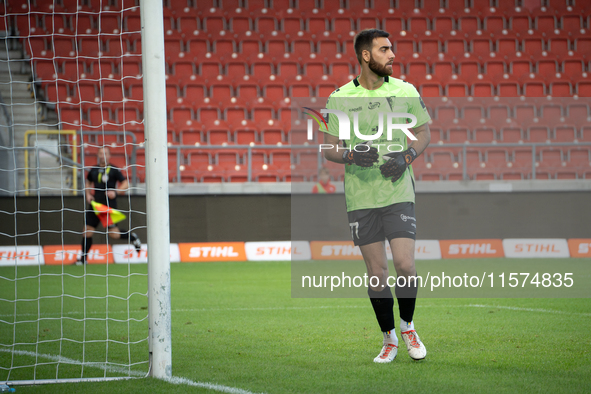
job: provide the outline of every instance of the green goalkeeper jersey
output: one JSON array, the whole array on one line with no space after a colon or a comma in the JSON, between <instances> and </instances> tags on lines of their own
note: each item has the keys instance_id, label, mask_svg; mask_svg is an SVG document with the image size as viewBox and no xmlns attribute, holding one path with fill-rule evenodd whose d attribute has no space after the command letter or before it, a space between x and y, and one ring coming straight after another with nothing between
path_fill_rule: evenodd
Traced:
<instances>
[{"instance_id":1,"label":"green goalkeeper jersey","mask_svg":"<svg viewBox=\"0 0 591 394\"><path fill-rule=\"evenodd\" d=\"M363 135L375 135L378 131L380 113L409 113L415 116L417 120L415 127L421 126L431 119L415 87L410 83L391 77L385 77L382 86L375 90L367 90L358 83L357 78L336 90L329 97L326 108L340 111L346 114L350 121L350 139L343 141L348 150L356 145L368 140L368 138L358 138L354 131L354 115L358 116L358 132ZM360 167L356 165L346 165L344 183L347 211L384 207L396 203L415 201L414 178L411 165L399 180L393 183L390 178L385 178L378 167L385 162L382 156L394 151L402 151L407 149L407 136L401 129L394 129L389 140L387 133L387 116L382 114L383 132L380 138L372 141L372 146L379 149L380 160L371 167ZM333 114L326 114L324 118L328 126L328 131L324 125L319 129L339 138L339 124L337 116ZM407 118L394 118L390 123L399 124L407 124Z\"/></svg>"}]
</instances>

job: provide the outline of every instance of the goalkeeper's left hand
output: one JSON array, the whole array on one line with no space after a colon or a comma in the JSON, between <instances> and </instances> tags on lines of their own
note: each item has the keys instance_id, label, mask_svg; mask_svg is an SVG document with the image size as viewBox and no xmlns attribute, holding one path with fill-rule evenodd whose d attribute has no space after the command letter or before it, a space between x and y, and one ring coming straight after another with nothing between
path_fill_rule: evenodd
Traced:
<instances>
[{"instance_id":1,"label":"goalkeeper's left hand","mask_svg":"<svg viewBox=\"0 0 591 394\"><path fill-rule=\"evenodd\" d=\"M392 176L392 182L396 182L403 174L407 168L414 160L418 155L415 149L411 147L405 151L401 152L395 152L384 155L383 157L387 162L380 166L380 170L383 176L387 178Z\"/></svg>"}]
</instances>

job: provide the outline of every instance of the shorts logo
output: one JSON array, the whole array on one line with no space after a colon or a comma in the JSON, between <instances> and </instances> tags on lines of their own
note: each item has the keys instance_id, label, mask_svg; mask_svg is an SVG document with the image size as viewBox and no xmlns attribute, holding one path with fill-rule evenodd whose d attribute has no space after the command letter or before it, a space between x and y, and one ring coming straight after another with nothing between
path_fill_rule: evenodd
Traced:
<instances>
[{"instance_id":1,"label":"shorts logo","mask_svg":"<svg viewBox=\"0 0 591 394\"><path fill-rule=\"evenodd\" d=\"M407 216L403 214L401 214L400 217L402 221L407 222L408 219L409 221L409 219L413 221L415 221L417 220L413 217Z\"/></svg>"},{"instance_id":2,"label":"shorts logo","mask_svg":"<svg viewBox=\"0 0 591 394\"><path fill-rule=\"evenodd\" d=\"M351 230L351 235L352 239L354 239L354 235L359 239L359 235L358 231L359 227L359 222L355 222L353 223L349 223ZM355 229L355 233L354 233L354 229Z\"/></svg>"},{"instance_id":3,"label":"shorts logo","mask_svg":"<svg viewBox=\"0 0 591 394\"><path fill-rule=\"evenodd\" d=\"M380 102L370 102L368 105L368 109L371 110L376 109L374 108L379 108L380 106Z\"/></svg>"}]
</instances>

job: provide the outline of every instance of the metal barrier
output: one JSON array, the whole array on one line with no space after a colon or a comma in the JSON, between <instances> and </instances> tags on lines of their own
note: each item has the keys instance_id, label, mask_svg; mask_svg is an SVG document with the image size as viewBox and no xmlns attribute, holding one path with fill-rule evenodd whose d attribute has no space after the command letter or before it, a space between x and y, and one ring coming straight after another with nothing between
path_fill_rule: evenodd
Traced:
<instances>
[{"instance_id":1,"label":"metal barrier","mask_svg":"<svg viewBox=\"0 0 591 394\"><path fill-rule=\"evenodd\" d=\"M305 149L317 151L317 169L321 168L323 164L323 156L319 150L317 144L313 145L230 145L222 146L202 145L198 146L192 145L170 145L167 149L176 151L176 178L179 182L181 178L181 151L186 150L197 151L246 150L247 158L247 178L249 182L252 181L252 150L278 149L293 150ZM453 148L461 148L462 159L467 157L466 156L467 151L472 148L532 148L532 179L536 179L536 150L540 148L551 147L555 147L559 148L571 146L575 147L582 146L586 146L591 147L591 142L574 142L572 143L562 142L560 143L466 143L462 144L458 143L436 144L429 145L426 150L427 153L432 150L437 150ZM462 161L462 176L463 180L469 180L467 162L463 159Z\"/></svg>"}]
</instances>

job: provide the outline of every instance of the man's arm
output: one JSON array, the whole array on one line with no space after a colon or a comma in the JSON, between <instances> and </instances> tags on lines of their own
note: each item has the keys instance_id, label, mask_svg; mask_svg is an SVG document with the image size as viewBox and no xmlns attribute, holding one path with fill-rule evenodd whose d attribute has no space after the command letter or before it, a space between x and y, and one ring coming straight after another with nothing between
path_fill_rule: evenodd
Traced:
<instances>
[{"instance_id":1,"label":"man's arm","mask_svg":"<svg viewBox=\"0 0 591 394\"><path fill-rule=\"evenodd\" d=\"M340 141L337 137L327 133L324 133L324 144L333 146L329 149L323 149L325 158L330 161L341 164L345 164L345 161L343 159L343 150L336 150L339 145Z\"/></svg>"},{"instance_id":2,"label":"man's arm","mask_svg":"<svg viewBox=\"0 0 591 394\"><path fill-rule=\"evenodd\" d=\"M128 188L128 181L126 178L118 183L117 191L113 190L109 190L108 192L108 196L110 199L114 199L118 195L123 195L127 192Z\"/></svg>"},{"instance_id":3,"label":"man's arm","mask_svg":"<svg viewBox=\"0 0 591 394\"><path fill-rule=\"evenodd\" d=\"M429 127L427 123L424 124L412 130L414 134L417 139L416 141L412 141L408 148L413 147L417 153L418 157L426 148L429 145L431 136Z\"/></svg>"}]
</instances>

